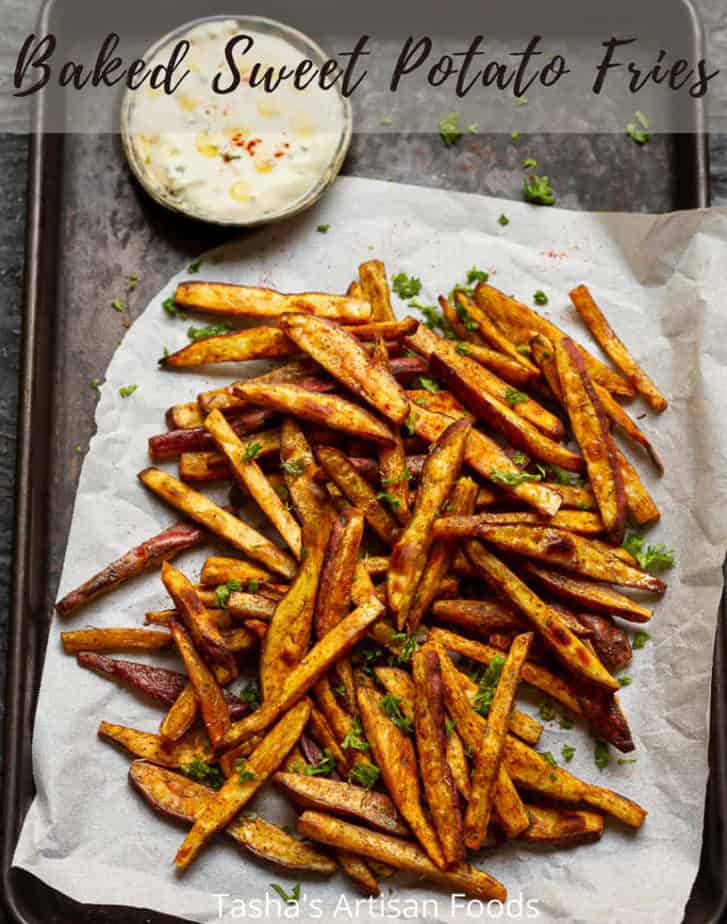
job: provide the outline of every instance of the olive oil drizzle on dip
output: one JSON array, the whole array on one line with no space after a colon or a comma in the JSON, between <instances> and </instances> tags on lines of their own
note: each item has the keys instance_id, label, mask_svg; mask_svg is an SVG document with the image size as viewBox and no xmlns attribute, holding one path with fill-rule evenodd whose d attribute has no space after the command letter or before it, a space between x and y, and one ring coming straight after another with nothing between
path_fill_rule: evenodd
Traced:
<instances>
[{"instance_id":1,"label":"olive oil drizzle on dip","mask_svg":"<svg viewBox=\"0 0 727 924\"><path fill-rule=\"evenodd\" d=\"M138 169L155 192L184 212L213 221L244 224L264 220L291 210L314 189L333 163L346 127L345 104L337 92L312 85L303 91L283 82L271 93L260 86L252 88L247 78L253 65L293 68L306 56L283 38L244 28L233 20L213 20L196 26L158 51L151 64L167 61L172 48L183 36L191 45L182 65L190 72L173 95L147 87L136 92L129 116L129 131ZM212 87L215 74L230 76L224 49L231 38L243 32L255 41L249 52L235 59L242 78L235 91L217 95Z\"/></svg>"}]
</instances>

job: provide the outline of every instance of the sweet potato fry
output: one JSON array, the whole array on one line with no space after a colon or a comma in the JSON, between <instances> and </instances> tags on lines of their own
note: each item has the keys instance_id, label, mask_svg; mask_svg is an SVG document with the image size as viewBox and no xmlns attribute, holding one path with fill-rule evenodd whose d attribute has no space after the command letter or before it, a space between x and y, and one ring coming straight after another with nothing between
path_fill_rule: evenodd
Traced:
<instances>
[{"instance_id":1,"label":"sweet potato fry","mask_svg":"<svg viewBox=\"0 0 727 924\"><path fill-rule=\"evenodd\" d=\"M581 579L545 568L530 562L523 561L519 566L520 570L533 577L549 591L597 612L616 615L625 620L642 623L650 620L653 614L651 609L604 585Z\"/></svg>"},{"instance_id":2,"label":"sweet potato fry","mask_svg":"<svg viewBox=\"0 0 727 924\"><path fill-rule=\"evenodd\" d=\"M165 420L169 430L187 429L200 428L203 424L204 416L200 410L198 402L194 401L171 406L167 411L165 415Z\"/></svg>"},{"instance_id":3,"label":"sweet potato fry","mask_svg":"<svg viewBox=\"0 0 727 924\"><path fill-rule=\"evenodd\" d=\"M233 821L225 830L235 841L255 855L286 869L326 874L335 872L336 864L333 859L287 833L279 827L256 815L250 818L241 816ZM154 809L162 814L182 821L193 822L205 811L214 797L214 793L205 786L162 768L137 760L131 765L129 773L130 780Z\"/></svg>"},{"instance_id":4,"label":"sweet potato fry","mask_svg":"<svg viewBox=\"0 0 727 924\"><path fill-rule=\"evenodd\" d=\"M568 413L573 431L585 459L591 484L605 528L607 537L615 544L620 544L624 534L627 508L622 471L617 461L614 442L604 410L594 390L582 356L574 342L570 338L564 337L555 343L555 354L564 403Z\"/></svg>"},{"instance_id":5,"label":"sweet potato fry","mask_svg":"<svg viewBox=\"0 0 727 924\"><path fill-rule=\"evenodd\" d=\"M431 547L426 565L414 595L407 619L409 633L414 633L440 591L442 582L450 568L454 553L454 544L445 538L435 540ZM447 506L453 516L472 514L477 492L477 484L470 479L464 477L459 479L452 489ZM436 519L432 525L436 526Z\"/></svg>"},{"instance_id":6,"label":"sweet potato fry","mask_svg":"<svg viewBox=\"0 0 727 924\"><path fill-rule=\"evenodd\" d=\"M331 533L316 603L316 630L318 637L322 637L345 616L349 609L351 597L351 587L364 529L364 519L361 511L355 508L349 508L336 522Z\"/></svg>"},{"instance_id":7,"label":"sweet potato fry","mask_svg":"<svg viewBox=\"0 0 727 924\"><path fill-rule=\"evenodd\" d=\"M527 623L509 607L495 600L447 599L449 600L438 600L433 604L432 611L435 621L455 627L470 634L486 639L490 632L505 629L522 630Z\"/></svg>"},{"instance_id":8,"label":"sweet potato fry","mask_svg":"<svg viewBox=\"0 0 727 924\"><path fill-rule=\"evenodd\" d=\"M110 658L94 652L82 651L77 654L77 664L118 680L162 705L171 706L187 685L187 677L180 672L136 662ZM245 709L242 714L249 710Z\"/></svg>"},{"instance_id":9,"label":"sweet potato fry","mask_svg":"<svg viewBox=\"0 0 727 924\"><path fill-rule=\"evenodd\" d=\"M476 537L481 526L518 525L549 526L584 535L597 535L603 531L603 522L598 514L569 510L560 510L552 518L542 517L536 513L516 511L504 513L487 513L471 516L461 516L454 514L439 517L433 525L433 533L436 538L453 540Z\"/></svg>"},{"instance_id":10,"label":"sweet potato fry","mask_svg":"<svg viewBox=\"0 0 727 924\"><path fill-rule=\"evenodd\" d=\"M356 732L357 728L354 718L357 708L354 685L353 690L344 684L346 696L346 707L343 706L335 692L328 676L322 676L314 686L314 696L319 706L338 742L344 742L351 734ZM342 749L346 762L350 765L365 759L365 752L348 746ZM350 681L353 685L353 675L351 671Z\"/></svg>"},{"instance_id":11,"label":"sweet potato fry","mask_svg":"<svg viewBox=\"0 0 727 924\"><path fill-rule=\"evenodd\" d=\"M410 522L398 538L392 550L387 582L387 598L389 609L399 630L406 624L416 591L422 575L432 543L431 526L458 476L464 456L465 445L470 429L470 422L464 419L452 423L433 446L425 465Z\"/></svg>"},{"instance_id":12,"label":"sweet potato fry","mask_svg":"<svg viewBox=\"0 0 727 924\"><path fill-rule=\"evenodd\" d=\"M179 284L174 295L175 304L220 316L273 318L289 312L303 312L352 324L365 322L371 319L371 307L367 302L344 296L316 292L287 294L264 288L217 283L187 281Z\"/></svg>"},{"instance_id":13,"label":"sweet potato fry","mask_svg":"<svg viewBox=\"0 0 727 924\"><path fill-rule=\"evenodd\" d=\"M300 737L310 714L310 703L306 699L289 710L263 739L239 770L228 778L225 784L195 821L194 825L177 852L175 864L179 869L188 868L208 840L218 831L227 826L262 786L267 778L275 772Z\"/></svg>"},{"instance_id":14,"label":"sweet potato fry","mask_svg":"<svg viewBox=\"0 0 727 924\"><path fill-rule=\"evenodd\" d=\"M463 371L472 382L474 387L505 403L513 388L483 367L467 357L460 354L452 343L438 336L420 323L415 334L405 338L405 344L415 352L423 356L431 362L432 356L436 356L450 368L459 372ZM564 434L563 425L559 419L533 400L529 398L514 404L514 410L517 415L528 421L553 440L560 440Z\"/></svg>"},{"instance_id":15,"label":"sweet potato fry","mask_svg":"<svg viewBox=\"0 0 727 924\"><path fill-rule=\"evenodd\" d=\"M495 322L517 346L528 346L534 334L540 334L555 344L565 333L529 307L505 295L493 287L480 282L475 291L475 301ZM591 378L609 390L612 394L632 398L635 392L630 383L590 354L584 349L579 347Z\"/></svg>"},{"instance_id":16,"label":"sweet potato fry","mask_svg":"<svg viewBox=\"0 0 727 924\"><path fill-rule=\"evenodd\" d=\"M281 327L297 347L309 355L348 389L396 425L401 425L408 414L408 402L401 387L386 367L376 363L362 347L355 337L333 323L310 315L288 314L281 318Z\"/></svg>"},{"instance_id":17,"label":"sweet potato fry","mask_svg":"<svg viewBox=\"0 0 727 924\"><path fill-rule=\"evenodd\" d=\"M225 666L234 673L235 667L231 653L219 629L191 583L182 572L165 562L162 568L162 580L174 603L181 620L191 635L197 649L211 662Z\"/></svg>"},{"instance_id":18,"label":"sweet potato fry","mask_svg":"<svg viewBox=\"0 0 727 924\"><path fill-rule=\"evenodd\" d=\"M244 585L251 581L262 582L271 580L271 574L260 566L244 560L217 556L213 556L205 560L200 577L200 584L209 587L215 587L230 581L236 581Z\"/></svg>"},{"instance_id":19,"label":"sweet potato fry","mask_svg":"<svg viewBox=\"0 0 727 924\"><path fill-rule=\"evenodd\" d=\"M278 602L260 594L253 594L242 592L232 592L229 598L226 609L233 616L238 619L254 619L268 622L273 618Z\"/></svg>"},{"instance_id":20,"label":"sweet potato fry","mask_svg":"<svg viewBox=\"0 0 727 924\"><path fill-rule=\"evenodd\" d=\"M506 740L503 756L503 763L512 781L520 787L555 800L576 803L584 799L588 789L588 785L562 769L553 765L530 747L510 734Z\"/></svg>"},{"instance_id":21,"label":"sweet potato fry","mask_svg":"<svg viewBox=\"0 0 727 924\"><path fill-rule=\"evenodd\" d=\"M443 869L446 864L436 833L427 819L422 808L415 752L411 739L389 719L381 704L383 697L374 687L366 684L357 684L358 706L366 736L371 745L373 756L380 769L387 789L402 816L407 822L435 865Z\"/></svg>"},{"instance_id":22,"label":"sweet potato fry","mask_svg":"<svg viewBox=\"0 0 727 924\"><path fill-rule=\"evenodd\" d=\"M374 483L380 483L383 490L390 498L389 502L397 519L403 525L407 524L409 517L410 497L409 482L411 475L406 466L406 454L399 427L394 429L392 435L394 439L393 446L380 446L378 450L378 466L374 463L372 474ZM378 338L372 356L374 364L388 372L389 364L389 355L384 341Z\"/></svg>"},{"instance_id":23,"label":"sweet potato fry","mask_svg":"<svg viewBox=\"0 0 727 924\"><path fill-rule=\"evenodd\" d=\"M614 673L625 668L631 662L632 652L628 636L624 630L615 624L611 616L607 615L590 613L578 613L576 618L593 632L591 641L596 653L607 668Z\"/></svg>"},{"instance_id":24,"label":"sweet potato fry","mask_svg":"<svg viewBox=\"0 0 727 924\"><path fill-rule=\"evenodd\" d=\"M196 760L207 762L211 760L212 756L206 732L202 728L186 733L179 741L171 744L157 735L115 724L102 721L98 729L99 738L117 743L134 756L168 768L184 768Z\"/></svg>"},{"instance_id":25,"label":"sweet potato fry","mask_svg":"<svg viewBox=\"0 0 727 924\"><path fill-rule=\"evenodd\" d=\"M225 456L216 452L186 452L179 455L178 468L178 474L181 481L191 484L201 484L231 480L233 475Z\"/></svg>"},{"instance_id":26,"label":"sweet potato fry","mask_svg":"<svg viewBox=\"0 0 727 924\"><path fill-rule=\"evenodd\" d=\"M488 714L486 735L476 753L470 796L464 821L464 835L467 848L475 850L480 848L486 835L492 809L494 792L522 667L527 657L534 633L525 633L517 636L512 644L496 687L492 703Z\"/></svg>"},{"instance_id":27,"label":"sweet potato fry","mask_svg":"<svg viewBox=\"0 0 727 924\"><path fill-rule=\"evenodd\" d=\"M285 413L347 433L355 437L389 445L394 441L386 426L366 410L338 396L316 393L297 385L282 384L268 385L259 385L251 383L245 383L234 387L236 392L253 403Z\"/></svg>"},{"instance_id":28,"label":"sweet potato fry","mask_svg":"<svg viewBox=\"0 0 727 924\"><path fill-rule=\"evenodd\" d=\"M362 894L378 896L381 892L371 863L354 853L340 849L334 853L343 873L352 880Z\"/></svg>"},{"instance_id":29,"label":"sweet potato fry","mask_svg":"<svg viewBox=\"0 0 727 924\"><path fill-rule=\"evenodd\" d=\"M647 815L647 811L633 801L605 788L592 785L588 785L585 793L582 797L584 802L613 817L630 827L637 829L641 827Z\"/></svg>"},{"instance_id":30,"label":"sweet potato fry","mask_svg":"<svg viewBox=\"0 0 727 924\"><path fill-rule=\"evenodd\" d=\"M370 597L336 626L308 652L286 677L278 694L263 701L262 707L242 721L232 726L225 740L225 747L233 747L265 729L283 713L302 698L339 658L344 657L363 636L367 628L381 617L384 607L376 597Z\"/></svg>"},{"instance_id":31,"label":"sweet potato fry","mask_svg":"<svg viewBox=\"0 0 727 924\"><path fill-rule=\"evenodd\" d=\"M571 299L578 313L604 352L656 412L663 412L668 405L666 398L661 394L656 386L638 364L622 341L618 338L585 285L580 285L570 292Z\"/></svg>"},{"instance_id":32,"label":"sweet potato fry","mask_svg":"<svg viewBox=\"0 0 727 924\"><path fill-rule=\"evenodd\" d=\"M185 687L170 708L162 720L159 727L159 733L166 746L180 740L191 728L198 714L198 701L192 684L188 682Z\"/></svg>"},{"instance_id":33,"label":"sweet potato fry","mask_svg":"<svg viewBox=\"0 0 727 924\"><path fill-rule=\"evenodd\" d=\"M457 790L465 800L469 798L471 791L471 784L470 771L463 741L455 726L451 727L447 739L446 756Z\"/></svg>"},{"instance_id":34,"label":"sweet potato fry","mask_svg":"<svg viewBox=\"0 0 727 924\"><path fill-rule=\"evenodd\" d=\"M447 741L444 724L445 718L442 684L438 654L434 649L418 650L412 658L412 670L415 688L415 721L416 745L424 791L447 866L464 859L465 849L459 800L452 773L447 758Z\"/></svg>"},{"instance_id":35,"label":"sweet potato fry","mask_svg":"<svg viewBox=\"0 0 727 924\"><path fill-rule=\"evenodd\" d=\"M324 713L314 706L311 711L308 728L309 733L322 750L321 753L328 749L333 757L337 771L343 778L347 777L350 770L350 763Z\"/></svg>"},{"instance_id":36,"label":"sweet potato fry","mask_svg":"<svg viewBox=\"0 0 727 924\"><path fill-rule=\"evenodd\" d=\"M536 805L526 805L530 819L530 825L519 837L524 841L562 847L592 842L600 839L604 826L603 817L596 813L578 810L559 809Z\"/></svg>"},{"instance_id":37,"label":"sweet potato fry","mask_svg":"<svg viewBox=\"0 0 727 924\"><path fill-rule=\"evenodd\" d=\"M237 481L244 486L284 540L299 561L301 555L302 541L300 526L286 508L255 460L259 452L260 445L253 437L244 443L238 438L221 412L217 410L210 413L205 421L205 427L212 435L218 447L224 454Z\"/></svg>"},{"instance_id":38,"label":"sweet potato fry","mask_svg":"<svg viewBox=\"0 0 727 924\"><path fill-rule=\"evenodd\" d=\"M572 533L545 527L515 526L481 526L479 536L503 550L539 560L602 581L662 594L666 588L664 582L654 576L628 565L616 555L610 555L592 541Z\"/></svg>"},{"instance_id":39,"label":"sweet potato fry","mask_svg":"<svg viewBox=\"0 0 727 924\"><path fill-rule=\"evenodd\" d=\"M506 356L487 347L472 343L459 342L456 348L460 354L468 356L512 386L519 387L526 387L532 384L539 377L538 373L533 374L528 369Z\"/></svg>"},{"instance_id":40,"label":"sweet potato fry","mask_svg":"<svg viewBox=\"0 0 727 924\"><path fill-rule=\"evenodd\" d=\"M565 624L558 612L549 607L521 580L479 542L471 541L466 544L467 556L478 569L487 582L512 603L521 614L528 619L554 653L571 672L611 690L619 689L618 683ZM496 527L486 528L488 541L492 534L489 529L520 529L520 527Z\"/></svg>"},{"instance_id":41,"label":"sweet potato fry","mask_svg":"<svg viewBox=\"0 0 727 924\"><path fill-rule=\"evenodd\" d=\"M359 265L359 273L360 283L364 298L371 306L372 321L392 321L396 319L391 305L390 292L385 267L383 262L379 260L369 260Z\"/></svg>"},{"instance_id":42,"label":"sweet potato fry","mask_svg":"<svg viewBox=\"0 0 727 924\"><path fill-rule=\"evenodd\" d=\"M139 628L91 628L60 633L65 654L76 654L81 652L157 651L169 647L173 640L168 632Z\"/></svg>"},{"instance_id":43,"label":"sweet potato fry","mask_svg":"<svg viewBox=\"0 0 727 924\"><path fill-rule=\"evenodd\" d=\"M150 437L148 441L148 450L151 461L157 463L177 460L184 453L210 451L215 449L214 441L211 435L202 427L170 431ZM279 450L279 433L275 431L258 432L275 415L271 410L254 409L229 418L230 425L239 436L255 433L257 441L261 443L261 453L266 455Z\"/></svg>"},{"instance_id":44,"label":"sweet potato fry","mask_svg":"<svg viewBox=\"0 0 727 924\"><path fill-rule=\"evenodd\" d=\"M658 521L661 516L658 508L643 484L635 468L620 449L616 445L616 457L620 466L623 479L629 516L638 525L644 525Z\"/></svg>"},{"instance_id":45,"label":"sweet potato fry","mask_svg":"<svg viewBox=\"0 0 727 924\"><path fill-rule=\"evenodd\" d=\"M294 561L271 542L241 520L219 507L203 495L191 489L175 478L156 468L148 468L140 473L138 477L147 487L172 506L181 511L252 558L287 578L291 578L295 574L296 568Z\"/></svg>"},{"instance_id":46,"label":"sweet potato fry","mask_svg":"<svg viewBox=\"0 0 727 924\"><path fill-rule=\"evenodd\" d=\"M190 524L178 523L140 544L120 558L108 565L103 570L58 601L55 607L57 614L61 617L70 616L85 604L120 585L134 576L158 565L183 551L201 544L207 537L206 533L200 528Z\"/></svg>"},{"instance_id":47,"label":"sweet potato fry","mask_svg":"<svg viewBox=\"0 0 727 924\"><path fill-rule=\"evenodd\" d=\"M180 623L172 619L168 625L184 662L206 727L213 747L217 747L230 727L229 711L221 689L214 675L201 658L194 646L190 637Z\"/></svg>"},{"instance_id":48,"label":"sweet potato fry","mask_svg":"<svg viewBox=\"0 0 727 924\"><path fill-rule=\"evenodd\" d=\"M612 427L616 427L631 440L642 447L659 473L663 474L664 466L662 461L651 442L638 425L605 388L595 383L594 388L604 410L610 420Z\"/></svg>"},{"instance_id":49,"label":"sweet potato fry","mask_svg":"<svg viewBox=\"0 0 727 924\"><path fill-rule=\"evenodd\" d=\"M408 835L408 829L401 821L394 803L387 795L343 782L324 778L277 772L273 778L274 782L293 798L296 803L307 808L320 810L358 819L376 829L393 835L404 836Z\"/></svg>"},{"instance_id":50,"label":"sweet potato fry","mask_svg":"<svg viewBox=\"0 0 727 924\"><path fill-rule=\"evenodd\" d=\"M510 357L538 377L539 370L523 353L518 351L517 347L493 321L481 307L462 290L455 290L454 296L457 304L461 311L466 313L467 317L476 324L483 339L498 351Z\"/></svg>"},{"instance_id":51,"label":"sweet potato fry","mask_svg":"<svg viewBox=\"0 0 727 924\"><path fill-rule=\"evenodd\" d=\"M372 530L385 542L392 545L398 533L398 527L395 519L377 498L376 493L369 483L359 474L341 451L329 446L317 446L316 453L319 461L328 476L348 500L361 511Z\"/></svg>"},{"instance_id":52,"label":"sweet potato fry","mask_svg":"<svg viewBox=\"0 0 727 924\"><path fill-rule=\"evenodd\" d=\"M160 359L159 364L162 368L169 369L186 368L211 364L288 357L300 352L297 346L291 341L283 330L273 327L263 326L207 337L194 341L181 349Z\"/></svg>"}]
</instances>

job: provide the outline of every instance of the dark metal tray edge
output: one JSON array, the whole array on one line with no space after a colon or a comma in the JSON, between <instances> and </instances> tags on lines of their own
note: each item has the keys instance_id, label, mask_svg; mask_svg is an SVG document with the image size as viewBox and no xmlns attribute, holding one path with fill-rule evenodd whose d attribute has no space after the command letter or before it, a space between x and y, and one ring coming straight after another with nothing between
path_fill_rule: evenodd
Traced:
<instances>
[{"instance_id":1,"label":"dark metal tray edge","mask_svg":"<svg viewBox=\"0 0 727 924\"><path fill-rule=\"evenodd\" d=\"M62 194L56 182L62 148L57 138L42 134L45 118L44 98L41 93L35 105L29 161L29 186L26 241L22 370L19 390L15 534L11 605L8 627L6 705L2 799L0 803L0 896L13 921L19 924L50 924L49 919L24 915L11 875L11 862L23 820L23 794L32 784L32 731L35 705L43 655L41 642L48 617L43 600L43 537L48 479L48 453L43 450L53 431L44 372L53 353L52 324L43 324L42 309L51 302L58 229L53 220L52 198ZM711 728L724 730L722 735L710 735L710 765L702 858L698 879L706 876L719 892L714 908L703 908L691 898L685 919L690 924L717 924L727 919L727 884L722 863L727 854L727 712L727 651L725 645L725 602L723 597L719 615L712 686ZM676 206L681 209L709 207L710 201L709 159L704 106L695 102L693 133L676 135L677 183ZM700 57L704 43L700 18L690 0L679 0L693 25L696 52ZM46 0L38 25L43 30L55 0Z\"/></svg>"}]
</instances>

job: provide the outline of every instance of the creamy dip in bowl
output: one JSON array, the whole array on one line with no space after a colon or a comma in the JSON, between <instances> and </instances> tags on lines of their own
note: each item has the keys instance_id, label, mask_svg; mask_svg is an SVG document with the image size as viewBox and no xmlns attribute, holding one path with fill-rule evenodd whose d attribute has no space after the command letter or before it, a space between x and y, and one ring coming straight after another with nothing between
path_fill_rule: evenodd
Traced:
<instances>
[{"instance_id":1,"label":"creamy dip in bowl","mask_svg":"<svg viewBox=\"0 0 727 924\"><path fill-rule=\"evenodd\" d=\"M164 37L143 56L149 65L167 64L176 44L184 38L191 44L178 70L178 76L188 72L173 94L147 86L126 93L122 104L121 127L123 145L130 167L146 191L157 201L175 211L220 225L251 226L290 216L312 205L335 180L351 140L352 120L350 103L342 96L338 84L325 90L314 80L301 90L290 80L282 80L272 93L249 83L255 64L260 78L268 67L273 80L283 67L289 72L306 59L312 62L310 75L328 59L322 50L307 37L289 27L261 17L215 17L185 25ZM229 93L214 92L215 76L217 89L229 87L234 77L225 49L241 78L238 86ZM241 39L232 49L228 44L241 34L253 40Z\"/></svg>"}]
</instances>

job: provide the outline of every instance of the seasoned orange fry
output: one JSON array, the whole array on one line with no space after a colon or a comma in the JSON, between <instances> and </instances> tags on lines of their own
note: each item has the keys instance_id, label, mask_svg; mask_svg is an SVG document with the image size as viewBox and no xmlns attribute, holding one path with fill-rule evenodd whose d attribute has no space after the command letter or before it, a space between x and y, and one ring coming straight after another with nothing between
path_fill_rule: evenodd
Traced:
<instances>
[{"instance_id":1,"label":"seasoned orange fry","mask_svg":"<svg viewBox=\"0 0 727 924\"><path fill-rule=\"evenodd\" d=\"M580 285L571 291L570 296L575 307L584 322L600 346L616 367L622 371L629 381L655 411L662 412L669 404L653 382L640 367L621 340L616 335L585 285Z\"/></svg>"},{"instance_id":2,"label":"seasoned orange fry","mask_svg":"<svg viewBox=\"0 0 727 924\"><path fill-rule=\"evenodd\" d=\"M470 429L470 422L464 419L452 423L433 446L426 461L410 522L397 540L392 550L387 582L387 599L389 609L399 630L406 624L415 593L423 572L432 542L431 526L458 476L464 456L465 445Z\"/></svg>"},{"instance_id":3,"label":"seasoned orange fry","mask_svg":"<svg viewBox=\"0 0 727 924\"><path fill-rule=\"evenodd\" d=\"M215 410L205 419L205 427L212 435L218 447L224 454L235 477L247 490L287 544L297 559L300 559L302 546L301 529L294 517L289 513L280 497L275 491L255 460L260 447L253 436L244 442L237 436L225 418L219 410Z\"/></svg>"},{"instance_id":4,"label":"seasoned orange fry","mask_svg":"<svg viewBox=\"0 0 727 924\"><path fill-rule=\"evenodd\" d=\"M640 828L646 818L647 812L635 802L605 788L589 785L586 792L583 796L583 801L603 812L608 814L629 826L636 829Z\"/></svg>"},{"instance_id":5,"label":"seasoned orange fry","mask_svg":"<svg viewBox=\"0 0 727 924\"><path fill-rule=\"evenodd\" d=\"M170 633L140 628L91 628L60 633L65 654L76 654L82 651L104 652L127 651L155 651L169 647L173 641Z\"/></svg>"},{"instance_id":6,"label":"seasoned orange fry","mask_svg":"<svg viewBox=\"0 0 727 924\"><path fill-rule=\"evenodd\" d=\"M618 403L606 389L596 383L594 388L603 408L610 420L612 425L618 428L630 439L644 449L659 473L663 475L664 469L663 463L650 441L624 408Z\"/></svg>"},{"instance_id":7,"label":"seasoned orange fry","mask_svg":"<svg viewBox=\"0 0 727 924\"><path fill-rule=\"evenodd\" d=\"M280 601L273 600L260 594L254 594L233 591L228 599L226 610L230 615L238 619L256 619L270 622Z\"/></svg>"},{"instance_id":8,"label":"seasoned orange fry","mask_svg":"<svg viewBox=\"0 0 727 924\"><path fill-rule=\"evenodd\" d=\"M659 510L643 484L636 470L620 449L616 445L616 457L620 466L623 479L629 515L634 522L639 525L645 525L659 520L660 516Z\"/></svg>"},{"instance_id":9,"label":"seasoned orange fry","mask_svg":"<svg viewBox=\"0 0 727 924\"><path fill-rule=\"evenodd\" d=\"M406 466L406 455L401 434L399 428L393 431L394 442L392 446L380 446L378 450L380 483L384 492L391 498L390 502L395 516L402 525L406 525L409 519L410 496L409 481L412 476ZM378 366L388 370L389 362L389 355L384 341L379 338L376 343L372 357L372 361Z\"/></svg>"},{"instance_id":10,"label":"seasoned orange fry","mask_svg":"<svg viewBox=\"0 0 727 924\"><path fill-rule=\"evenodd\" d=\"M381 260L370 260L360 264L359 269L360 284L365 298L371 306L372 320L379 321L396 320L391 304L389 287L384 264Z\"/></svg>"},{"instance_id":11,"label":"seasoned orange fry","mask_svg":"<svg viewBox=\"0 0 727 924\"><path fill-rule=\"evenodd\" d=\"M564 337L555 343L556 362L565 406L568 412L574 435L585 459L591 484L609 540L618 545L623 539L626 519L627 507L622 471L616 457L615 446L607 419L587 372L583 358L576 345L570 338Z\"/></svg>"},{"instance_id":12,"label":"seasoned orange fry","mask_svg":"<svg viewBox=\"0 0 727 924\"><path fill-rule=\"evenodd\" d=\"M245 585L250 581L261 582L271 580L272 574L259 566L241 559L236 559L218 556L213 556L205 560L200 577L200 584L210 587L215 587L233 580Z\"/></svg>"},{"instance_id":13,"label":"seasoned orange fry","mask_svg":"<svg viewBox=\"0 0 727 924\"><path fill-rule=\"evenodd\" d=\"M407 317L401 320L374 321L343 328L349 333L355 336L358 340L365 341L377 340L384 337L387 342L394 343L409 334L415 332L418 322L414 317Z\"/></svg>"},{"instance_id":14,"label":"seasoned orange fry","mask_svg":"<svg viewBox=\"0 0 727 924\"><path fill-rule=\"evenodd\" d=\"M159 728L160 736L167 746L171 743L179 741L190 729L198 714L198 702L192 685L188 683L161 721Z\"/></svg>"},{"instance_id":15,"label":"seasoned orange fry","mask_svg":"<svg viewBox=\"0 0 727 924\"><path fill-rule=\"evenodd\" d=\"M461 355L468 356L486 368L511 385L523 387L530 385L540 376L501 353L476 343L460 342L456 348Z\"/></svg>"},{"instance_id":16,"label":"seasoned orange fry","mask_svg":"<svg viewBox=\"0 0 727 924\"><path fill-rule=\"evenodd\" d=\"M289 710L270 731L252 753L247 761L242 761L201 815L197 819L178 851L175 860L175 865L180 869L188 868L204 846L216 832L227 826L262 786L267 778L275 772L299 738L310 716L310 703L305 699Z\"/></svg>"},{"instance_id":17,"label":"seasoned orange fry","mask_svg":"<svg viewBox=\"0 0 727 924\"><path fill-rule=\"evenodd\" d=\"M432 613L435 621L454 626L472 635L487 638L492 631L507 629L523 630L527 623L511 608L495 600L446 599L448 600L437 600L432 607Z\"/></svg>"},{"instance_id":18,"label":"seasoned orange fry","mask_svg":"<svg viewBox=\"0 0 727 924\"><path fill-rule=\"evenodd\" d=\"M186 429L192 429L200 427L203 425L204 416L200 409L197 401L170 406L165 415L165 420L169 430Z\"/></svg>"},{"instance_id":19,"label":"seasoned orange fry","mask_svg":"<svg viewBox=\"0 0 727 924\"><path fill-rule=\"evenodd\" d=\"M516 511L504 513L487 513L470 516L460 516L453 514L439 517L433 525L433 533L436 538L452 540L477 536L481 526L518 525L553 527L585 535L597 535L603 531L603 522L598 514L571 510L560 510L553 518L542 517L536 513Z\"/></svg>"},{"instance_id":20,"label":"seasoned orange fry","mask_svg":"<svg viewBox=\"0 0 727 924\"><path fill-rule=\"evenodd\" d=\"M312 738L320 745L322 749L330 751L335 763L337 771L345 778L350 770L350 763L340 744L336 735L324 712L313 706L309 723L308 730ZM325 677L316 685L316 689L320 684L325 682Z\"/></svg>"},{"instance_id":21,"label":"seasoned orange fry","mask_svg":"<svg viewBox=\"0 0 727 924\"><path fill-rule=\"evenodd\" d=\"M537 805L526 805L530 820L530 825L519 837L525 841L560 846L569 846L574 844L589 843L599 839L603 832L604 822L602 816L592 812L551 808Z\"/></svg>"},{"instance_id":22,"label":"seasoned orange fry","mask_svg":"<svg viewBox=\"0 0 727 924\"><path fill-rule=\"evenodd\" d=\"M307 439L297 422L290 418L285 418L281 430L281 467L284 473L285 483L294 509L304 528L304 544L307 547L314 543L325 549L332 524L334 513L323 488L315 483L319 470Z\"/></svg>"},{"instance_id":23,"label":"seasoned orange fry","mask_svg":"<svg viewBox=\"0 0 727 924\"><path fill-rule=\"evenodd\" d=\"M350 604L352 583L364 530L364 519L361 511L355 508L348 508L335 523L330 538L316 603L316 631L319 638L323 636L347 614Z\"/></svg>"},{"instance_id":24,"label":"seasoned orange fry","mask_svg":"<svg viewBox=\"0 0 727 924\"><path fill-rule=\"evenodd\" d=\"M234 672L235 666L229 649L215 621L210 615L194 587L182 572L165 562L162 568L162 580L175 605L177 612L185 626L190 633L197 649L212 662L226 666Z\"/></svg>"},{"instance_id":25,"label":"seasoned orange fry","mask_svg":"<svg viewBox=\"0 0 727 924\"><path fill-rule=\"evenodd\" d=\"M223 538L240 551L287 578L291 578L295 573L296 569L294 561L271 542L251 527L230 513L215 504L203 495L191 489L175 478L156 468L148 468L138 475L139 479L151 490L172 506L185 513L197 522L207 527L210 531Z\"/></svg>"},{"instance_id":26,"label":"seasoned orange fry","mask_svg":"<svg viewBox=\"0 0 727 924\"><path fill-rule=\"evenodd\" d=\"M276 317L289 312L304 312L352 324L365 322L371 319L371 307L367 302L348 297L323 293L308 293L286 294L269 289L234 285L223 283L193 282L189 281L178 284L174 297L176 304L221 316L238 317Z\"/></svg>"},{"instance_id":27,"label":"seasoned orange fry","mask_svg":"<svg viewBox=\"0 0 727 924\"><path fill-rule=\"evenodd\" d=\"M462 290L455 290L455 302L477 326L483 339L498 351L509 356L537 376L538 368L529 360L492 320L482 308Z\"/></svg>"},{"instance_id":28,"label":"seasoned orange fry","mask_svg":"<svg viewBox=\"0 0 727 924\"><path fill-rule=\"evenodd\" d=\"M163 357L158 362L165 369L184 368L208 364L287 357L300 352L299 348L290 340L284 331L273 327L257 327L235 332L207 337L193 342L176 352Z\"/></svg>"},{"instance_id":29,"label":"seasoned orange fry","mask_svg":"<svg viewBox=\"0 0 727 924\"><path fill-rule=\"evenodd\" d=\"M171 743L160 736L120 725L102 721L98 729L99 737L117 743L133 756L170 768L183 768L197 760L208 762L211 756L206 730L202 728L186 733L180 740Z\"/></svg>"}]
</instances>

